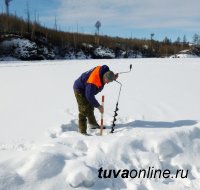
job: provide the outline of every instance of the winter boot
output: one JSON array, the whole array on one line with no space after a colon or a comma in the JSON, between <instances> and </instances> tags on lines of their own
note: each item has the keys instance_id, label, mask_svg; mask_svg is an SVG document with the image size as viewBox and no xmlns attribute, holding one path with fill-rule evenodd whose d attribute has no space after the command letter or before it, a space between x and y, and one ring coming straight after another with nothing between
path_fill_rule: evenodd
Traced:
<instances>
[{"instance_id":1,"label":"winter boot","mask_svg":"<svg viewBox=\"0 0 200 190\"><path fill-rule=\"evenodd\" d=\"M95 115L94 117L94 113L90 113L88 116L88 120L90 129L100 129L100 127L96 120Z\"/></svg>"},{"instance_id":2,"label":"winter boot","mask_svg":"<svg viewBox=\"0 0 200 190\"><path fill-rule=\"evenodd\" d=\"M90 121L89 124L90 129L100 129L100 126L97 122L95 118L95 122L91 123ZM106 129L106 127L103 127L103 129Z\"/></svg>"},{"instance_id":3,"label":"winter boot","mask_svg":"<svg viewBox=\"0 0 200 190\"><path fill-rule=\"evenodd\" d=\"M87 121L86 117L82 116L84 115L79 114L79 132L82 134L87 134Z\"/></svg>"}]
</instances>

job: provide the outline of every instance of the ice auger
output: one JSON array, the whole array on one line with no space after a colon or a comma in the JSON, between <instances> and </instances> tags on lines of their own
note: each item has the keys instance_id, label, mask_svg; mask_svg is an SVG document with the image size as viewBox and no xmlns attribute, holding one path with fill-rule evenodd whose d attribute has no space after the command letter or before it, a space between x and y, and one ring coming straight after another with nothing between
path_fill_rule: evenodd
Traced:
<instances>
[{"instance_id":1,"label":"ice auger","mask_svg":"<svg viewBox=\"0 0 200 190\"><path fill-rule=\"evenodd\" d=\"M120 109L118 107L120 95L122 86L122 83L118 82L120 81L115 80L120 86L119 94L118 95L118 99L116 105L116 107L114 113L112 125L111 130L110 132L113 133L114 131L114 129L116 125L115 123L117 119L115 118L118 116L117 111ZM132 67L132 63L130 66L130 70L125 72L120 72L117 74L122 74L131 72Z\"/></svg>"}]
</instances>

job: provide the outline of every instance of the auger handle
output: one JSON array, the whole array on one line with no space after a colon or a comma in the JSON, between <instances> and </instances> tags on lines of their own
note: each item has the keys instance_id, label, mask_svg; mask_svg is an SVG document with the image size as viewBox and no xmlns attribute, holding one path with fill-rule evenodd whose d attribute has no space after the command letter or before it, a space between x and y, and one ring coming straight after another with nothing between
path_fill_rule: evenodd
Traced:
<instances>
[{"instance_id":1,"label":"auger handle","mask_svg":"<svg viewBox=\"0 0 200 190\"><path fill-rule=\"evenodd\" d=\"M132 66L132 65L131 63L129 68L131 69L128 71L124 72L120 72L117 74L122 74L131 72Z\"/></svg>"}]
</instances>

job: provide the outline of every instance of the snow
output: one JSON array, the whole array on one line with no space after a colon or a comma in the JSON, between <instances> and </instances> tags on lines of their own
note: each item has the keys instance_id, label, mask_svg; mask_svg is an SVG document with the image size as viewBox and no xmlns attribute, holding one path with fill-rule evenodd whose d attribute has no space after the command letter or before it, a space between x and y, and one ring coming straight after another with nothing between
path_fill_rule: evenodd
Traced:
<instances>
[{"instance_id":1,"label":"snow","mask_svg":"<svg viewBox=\"0 0 200 190\"><path fill-rule=\"evenodd\" d=\"M192 50L186 49L179 52L180 53L170 56L170 58L198 58L200 57L193 52L192 54L191 51Z\"/></svg>"},{"instance_id":2,"label":"snow","mask_svg":"<svg viewBox=\"0 0 200 190\"><path fill-rule=\"evenodd\" d=\"M199 58L199 56L185 53L181 53L174 55L170 56L170 58Z\"/></svg>"},{"instance_id":3,"label":"snow","mask_svg":"<svg viewBox=\"0 0 200 190\"><path fill-rule=\"evenodd\" d=\"M32 61L34 57L45 59L45 57L50 58L48 59L53 59L55 56L54 52L52 50L48 50L48 48L44 46L39 47L35 42L30 41L30 40L17 37L16 38L12 38L8 40L5 40L0 43L0 47L4 49L4 52L6 49L6 54L10 56L8 56L0 58L1 61L13 61L19 59L19 60L23 59L27 60L31 58ZM45 40L43 39L42 39L43 41Z\"/></svg>"},{"instance_id":4,"label":"snow","mask_svg":"<svg viewBox=\"0 0 200 190\"><path fill-rule=\"evenodd\" d=\"M178 59L142 59L86 60L23 62L0 62L0 84L1 88L0 99L0 190L48 190L77 189L84 190L88 189L115 190L121 189L142 190L166 190L170 189L181 190L189 189L198 190L200 185L200 122L200 106L200 89L198 83L200 79L200 59ZM97 65L107 64L114 72L129 71L129 64L133 65L132 72L119 76L119 81L123 84L120 99L115 132L110 135L110 128L103 130L103 136L99 136L99 130L87 130L93 136L83 136L77 132L77 123L78 111L72 88L74 80L83 72ZM101 95L105 95L105 110L104 119L105 125L111 125L120 85L114 82L105 86L101 94L97 95L97 99L101 101ZM171 172L169 178L159 177L154 178L130 177L121 177L123 170L138 170L150 168L163 170L167 169ZM108 171L119 171L119 177L99 178L99 168ZM177 169L183 169L185 174L188 169L187 178L175 177ZM95 109L96 118L100 121L100 113Z\"/></svg>"},{"instance_id":5,"label":"snow","mask_svg":"<svg viewBox=\"0 0 200 190\"><path fill-rule=\"evenodd\" d=\"M37 46L35 42L32 42L26 39L15 38L17 39L6 40L2 42L2 46L7 47L11 46L16 47L18 47L15 50L15 54L20 55L23 57L28 57L30 53L30 49L32 50L31 53L35 53L37 52L36 50Z\"/></svg>"},{"instance_id":6,"label":"snow","mask_svg":"<svg viewBox=\"0 0 200 190\"><path fill-rule=\"evenodd\" d=\"M83 46L87 48L93 48L93 45L92 45L88 43L82 43L82 47Z\"/></svg>"},{"instance_id":7,"label":"snow","mask_svg":"<svg viewBox=\"0 0 200 190\"><path fill-rule=\"evenodd\" d=\"M103 58L107 57L105 58L115 58L115 54L114 54L113 50L109 49L110 48L99 47L95 49L94 52L95 56L99 57L98 56Z\"/></svg>"},{"instance_id":8,"label":"snow","mask_svg":"<svg viewBox=\"0 0 200 190\"><path fill-rule=\"evenodd\" d=\"M18 59L14 57L10 56L2 56L4 57L0 57L0 61L18 61Z\"/></svg>"},{"instance_id":9,"label":"snow","mask_svg":"<svg viewBox=\"0 0 200 190\"><path fill-rule=\"evenodd\" d=\"M82 50L81 50L77 52L71 51L67 52L64 57L64 59L74 60L73 59L75 60L88 59L92 58L90 56L86 56Z\"/></svg>"}]
</instances>

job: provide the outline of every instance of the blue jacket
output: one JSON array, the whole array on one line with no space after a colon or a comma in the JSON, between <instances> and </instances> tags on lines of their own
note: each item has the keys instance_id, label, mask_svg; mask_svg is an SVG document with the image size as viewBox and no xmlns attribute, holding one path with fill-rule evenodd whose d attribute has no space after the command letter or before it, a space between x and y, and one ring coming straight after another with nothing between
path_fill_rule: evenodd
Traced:
<instances>
[{"instance_id":1,"label":"blue jacket","mask_svg":"<svg viewBox=\"0 0 200 190\"><path fill-rule=\"evenodd\" d=\"M92 69L86 72L85 72L75 81L73 86L74 90L75 91L80 93L84 95L90 104L94 107L99 107L100 105L96 99L95 96L97 93L101 92L104 87L103 79L103 75L108 71L109 71L109 67L106 65L102 65L104 66L101 66L99 73L102 84L102 85L99 89L96 85L89 83L87 83L87 81L90 75L95 68Z\"/></svg>"}]
</instances>

